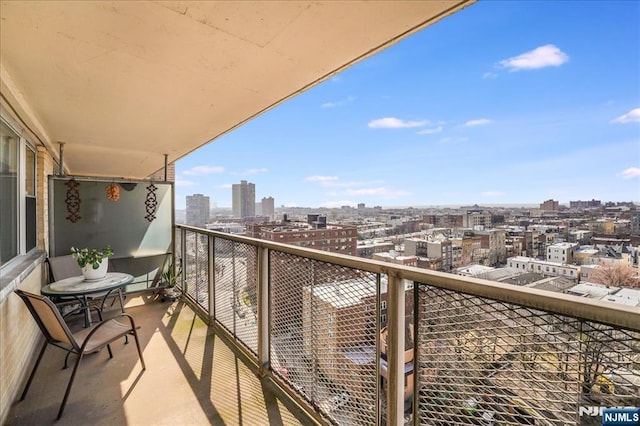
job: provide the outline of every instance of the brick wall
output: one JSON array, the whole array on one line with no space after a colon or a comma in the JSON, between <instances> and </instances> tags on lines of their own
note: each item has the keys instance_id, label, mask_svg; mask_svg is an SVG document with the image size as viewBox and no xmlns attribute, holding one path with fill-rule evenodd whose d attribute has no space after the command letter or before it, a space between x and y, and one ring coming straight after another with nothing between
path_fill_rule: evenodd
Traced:
<instances>
[{"instance_id":1,"label":"brick wall","mask_svg":"<svg viewBox=\"0 0 640 426\"><path fill-rule=\"evenodd\" d=\"M11 292L0 304L0 365L0 424L5 424L11 407L20 395L28 374L33 365L36 348L40 343L40 331L28 310L20 298ZM18 288L28 291L39 293L43 281L43 266L39 265L24 279L18 284Z\"/></svg>"},{"instance_id":2,"label":"brick wall","mask_svg":"<svg viewBox=\"0 0 640 426\"><path fill-rule=\"evenodd\" d=\"M167 169L167 181L170 182L175 182L175 163L169 163ZM151 175L150 176L152 179L160 181L164 181L164 167L159 170Z\"/></svg>"}]
</instances>

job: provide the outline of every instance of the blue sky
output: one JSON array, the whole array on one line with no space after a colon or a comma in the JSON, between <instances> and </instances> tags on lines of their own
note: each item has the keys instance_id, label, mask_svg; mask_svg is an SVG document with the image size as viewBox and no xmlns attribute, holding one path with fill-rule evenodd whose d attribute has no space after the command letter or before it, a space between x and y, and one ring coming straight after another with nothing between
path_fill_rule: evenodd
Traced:
<instances>
[{"instance_id":1,"label":"blue sky","mask_svg":"<svg viewBox=\"0 0 640 426\"><path fill-rule=\"evenodd\" d=\"M176 162L176 208L184 208L186 194L203 193L220 207L231 207L231 184L246 180L256 184L256 201L272 195L276 206L337 207L344 205L418 206L468 204L537 204L551 198L566 204L571 200L640 201L640 1L493 1L485 0L443 20L360 63Z\"/></svg>"}]
</instances>

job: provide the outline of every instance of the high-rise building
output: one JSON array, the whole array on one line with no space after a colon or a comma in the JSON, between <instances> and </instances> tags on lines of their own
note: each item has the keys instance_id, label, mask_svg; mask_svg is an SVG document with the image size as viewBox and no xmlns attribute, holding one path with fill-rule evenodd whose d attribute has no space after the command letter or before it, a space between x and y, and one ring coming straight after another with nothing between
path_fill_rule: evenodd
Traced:
<instances>
[{"instance_id":1,"label":"high-rise building","mask_svg":"<svg viewBox=\"0 0 640 426\"><path fill-rule=\"evenodd\" d=\"M242 180L240 184L232 184L232 204L233 216L237 218L255 217L255 184Z\"/></svg>"},{"instance_id":2,"label":"high-rise building","mask_svg":"<svg viewBox=\"0 0 640 426\"><path fill-rule=\"evenodd\" d=\"M201 194L193 194L195 195L186 196L186 224L204 228L209 221L210 209L210 198Z\"/></svg>"},{"instance_id":3,"label":"high-rise building","mask_svg":"<svg viewBox=\"0 0 640 426\"><path fill-rule=\"evenodd\" d=\"M274 198L272 197L263 197L261 203L261 215L265 217L268 217L270 221L273 221L274 219L275 210L274 205Z\"/></svg>"}]
</instances>

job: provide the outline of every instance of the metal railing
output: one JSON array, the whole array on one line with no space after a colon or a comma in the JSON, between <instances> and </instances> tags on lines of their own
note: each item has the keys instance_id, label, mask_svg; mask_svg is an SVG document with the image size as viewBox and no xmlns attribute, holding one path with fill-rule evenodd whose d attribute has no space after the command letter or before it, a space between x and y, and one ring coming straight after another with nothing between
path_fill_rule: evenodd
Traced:
<instances>
[{"instance_id":1,"label":"metal railing","mask_svg":"<svg viewBox=\"0 0 640 426\"><path fill-rule=\"evenodd\" d=\"M278 383L318 421L342 425L379 424L451 425L456 424L514 425L577 425L599 420L596 407L640 406L640 309L566 295L318 251L184 226L175 226L175 252L183 264L182 289L266 374Z\"/></svg>"}]
</instances>

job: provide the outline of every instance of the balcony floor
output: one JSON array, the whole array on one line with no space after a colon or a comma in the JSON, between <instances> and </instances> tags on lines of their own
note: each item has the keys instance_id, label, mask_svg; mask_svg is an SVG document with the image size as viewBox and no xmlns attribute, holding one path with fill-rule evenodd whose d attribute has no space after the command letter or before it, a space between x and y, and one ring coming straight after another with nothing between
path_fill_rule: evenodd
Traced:
<instances>
[{"instance_id":1,"label":"balcony floor","mask_svg":"<svg viewBox=\"0 0 640 426\"><path fill-rule=\"evenodd\" d=\"M140 425L292 425L309 424L310 420L266 379L262 381L256 376L254 367L243 362L244 358L231 348L184 303L162 303L155 296L141 295L127 298L126 312L133 315L139 328L139 335L147 369L142 372L133 340L126 346L120 340L112 344L114 358L109 360L106 350L85 357L81 364L61 421L54 422L72 369L61 370L66 352L53 346L49 346L25 400L13 404L6 425L45 424ZM72 328L81 322L73 320Z\"/></svg>"}]
</instances>

